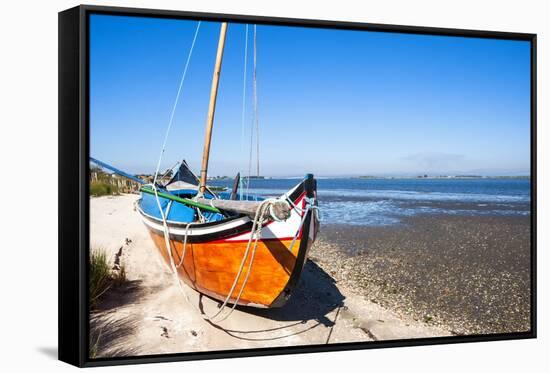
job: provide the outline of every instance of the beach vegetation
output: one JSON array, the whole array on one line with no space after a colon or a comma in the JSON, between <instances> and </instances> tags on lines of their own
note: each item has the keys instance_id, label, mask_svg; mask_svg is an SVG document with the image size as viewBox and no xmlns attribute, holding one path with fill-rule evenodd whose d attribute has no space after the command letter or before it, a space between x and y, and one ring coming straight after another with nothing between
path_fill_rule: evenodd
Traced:
<instances>
[{"instance_id":1,"label":"beach vegetation","mask_svg":"<svg viewBox=\"0 0 550 373\"><path fill-rule=\"evenodd\" d=\"M99 197L99 196L110 195L118 195L119 193L119 189L117 185L98 180L99 181L92 181L90 184L90 196Z\"/></svg>"},{"instance_id":2,"label":"beach vegetation","mask_svg":"<svg viewBox=\"0 0 550 373\"><path fill-rule=\"evenodd\" d=\"M123 285L127 280L126 274L127 274L125 265L121 264L118 268L118 269L112 272L112 277L114 285L117 286Z\"/></svg>"},{"instance_id":3,"label":"beach vegetation","mask_svg":"<svg viewBox=\"0 0 550 373\"><path fill-rule=\"evenodd\" d=\"M107 255L104 249L100 248L92 248L90 252L89 265L89 270L90 278L89 283L90 305L92 309L96 308L100 299L105 294L113 287L121 286L127 282L126 274L127 274L125 266L122 264L112 269L107 257Z\"/></svg>"},{"instance_id":4,"label":"beach vegetation","mask_svg":"<svg viewBox=\"0 0 550 373\"><path fill-rule=\"evenodd\" d=\"M101 330L99 330L99 331L95 337L95 339L92 335L92 333L90 333L90 358L94 359L97 358L99 352L99 348L101 337Z\"/></svg>"},{"instance_id":5,"label":"beach vegetation","mask_svg":"<svg viewBox=\"0 0 550 373\"><path fill-rule=\"evenodd\" d=\"M95 197L110 195L118 195L121 193L135 193L140 189L140 184L135 181L131 180L119 175L105 172L99 167L91 165L89 174L90 196Z\"/></svg>"},{"instance_id":6,"label":"beach vegetation","mask_svg":"<svg viewBox=\"0 0 550 373\"><path fill-rule=\"evenodd\" d=\"M98 248L92 248L90 254L89 265L90 265L89 269L90 279L89 283L90 299L90 304L92 308L95 308L99 299L111 286L111 272L107 257L105 250Z\"/></svg>"}]
</instances>

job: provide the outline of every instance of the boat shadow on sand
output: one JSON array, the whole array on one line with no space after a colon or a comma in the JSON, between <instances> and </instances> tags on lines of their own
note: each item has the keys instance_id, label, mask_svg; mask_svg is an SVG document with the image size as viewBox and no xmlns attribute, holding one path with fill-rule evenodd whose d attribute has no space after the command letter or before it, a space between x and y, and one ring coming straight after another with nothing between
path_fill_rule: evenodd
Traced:
<instances>
[{"instance_id":1,"label":"boat shadow on sand","mask_svg":"<svg viewBox=\"0 0 550 373\"><path fill-rule=\"evenodd\" d=\"M269 341L280 340L323 328L328 331L319 336L323 342L328 343L339 314L340 310L344 305L344 297L337 287L334 279L313 261L307 260L299 282L288 302L281 308L264 309L245 307L237 307L238 311L243 313L245 317L256 317L273 321L273 327L263 328L255 330L246 327L248 323L238 330L226 328L218 324L205 320L213 327L239 340L252 341ZM90 356L98 358L104 357L131 356L139 354L141 349L139 346L129 346L128 341L135 333L140 324L140 320L132 313L121 318L117 312L122 307L140 303L146 292L141 280L133 280L110 290L90 315ZM199 307L202 308L202 295L199 295Z\"/></svg>"},{"instance_id":2,"label":"boat shadow on sand","mask_svg":"<svg viewBox=\"0 0 550 373\"><path fill-rule=\"evenodd\" d=\"M334 279L313 261L308 259L304 267L300 281L287 303L281 308L263 309L237 306L238 311L251 315L272 320L286 324L272 328L256 330L234 330L225 328L212 322L207 321L211 326L222 331L235 338L250 341L267 341L287 338L310 331L320 326L331 329L326 342L328 343L331 333L339 314L340 310L344 305L344 297L337 287ZM330 315L335 310L335 315ZM202 311L202 302L200 304Z\"/></svg>"}]
</instances>

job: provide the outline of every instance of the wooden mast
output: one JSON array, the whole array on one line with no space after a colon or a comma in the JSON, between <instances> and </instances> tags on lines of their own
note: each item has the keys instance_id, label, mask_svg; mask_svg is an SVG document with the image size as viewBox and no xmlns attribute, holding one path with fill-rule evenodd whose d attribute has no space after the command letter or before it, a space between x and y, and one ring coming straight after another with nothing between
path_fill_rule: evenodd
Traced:
<instances>
[{"instance_id":1,"label":"wooden mast","mask_svg":"<svg viewBox=\"0 0 550 373\"><path fill-rule=\"evenodd\" d=\"M215 64L210 96L210 100L206 125L204 146L200 173L199 196L203 195L206 188L207 174L212 131L214 118L219 80L225 43L227 28L227 22L222 22L221 27L220 34Z\"/></svg>"}]
</instances>

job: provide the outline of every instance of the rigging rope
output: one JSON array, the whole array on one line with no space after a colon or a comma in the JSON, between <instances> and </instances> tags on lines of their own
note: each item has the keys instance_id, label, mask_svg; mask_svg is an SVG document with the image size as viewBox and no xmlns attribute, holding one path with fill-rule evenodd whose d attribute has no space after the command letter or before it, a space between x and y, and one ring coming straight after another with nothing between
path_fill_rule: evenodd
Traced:
<instances>
[{"instance_id":1,"label":"rigging rope","mask_svg":"<svg viewBox=\"0 0 550 373\"><path fill-rule=\"evenodd\" d=\"M246 24L245 33L245 38L244 61L243 79L242 102L241 125L241 153L244 162L245 156L244 147L245 137L245 127L246 105L246 93L247 73L248 39L248 29L250 25ZM244 199L243 198L243 178L239 178L239 190L240 200Z\"/></svg>"},{"instance_id":2,"label":"rigging rope","mask_svg":"<svg viewBox=\"0 0 550 373\"><path fill-rule=\"evenodd\" d=\"M181 283L182 281L179 277L177 269L185 259L188 230L189 226L193 223L188 224L185 231L184 246L178 267L175 264L169 238L168 227L165 218L162 214L163 220L165 244L174 277L187 302L197 310L203 319L219 322L223 321L229 317L236 307L248 282L253 264L258 243L261 236L261 231L268 212L271 205L277 199L265 199L258 207L254 218L250 236L238 270L231 287L226 297L217 312L213 315L209 315L197 308L190 300ZM222 314L230 300L240 279L246 263L253 242L254 242L250 262L248 266L247 273L230 310L220 320L214 320ZM300 234L298 229L296 235Z\"/></svg>"},{"instance_id":3,"label":"rigging rope","mask_svg":"<svg viewBox=\"0 0 550 373\"><path fill-rule=\"evenodd\" d=\"M157 188L157 180L168 137L173 122L174 116L179 99L192 55L199 31L201 23L200 20L197 25L191 45L182 74L173 106L171 112L168 125L158 161L157 166L153 180L152 186L159 211L163 221L163 227L165 239L167 243L167 248L170 248L169 243L169 233L167 223L167 215L171 207L171 203L167 207L167 213L163 210L160 201Z\"/></svg>"},{"instance_id":4,"label":"rigging rope","mask_svg":"<svg viewBox=\"0 0 550 373\"><path fill-rule=\"evenodd\" d=\"M266 221L273 203L279 199L269 198L260 203L256 211L248 242L239 267L231 287L224 301L214 315L208 315L203 310L198 310L202 318L212 321L221 315L223 316L217 322L227 319L235 309L240 300L249 279L254 261L264 222ZM189 228L192 224L196 224L204 220L199 209L195 209L201 221L191 222L186 225L182 254L179 262L176 266L173 256L167 217L173 204L170 200L165 212L161 206L156 183L167 141L180 95L201 23L199 21L197 26L172 110L152 185L156 201L163 223L163 231L166 250L170 260L170 265L175 279L187 302L195 308L182 286L182 281L178 274L178 267L184 266ZM253 75L254 83L254 117L256 125L257 143L257 171L259 176L259 128L257 112L256 58L256 25L254 25L254 71ZM302 216L298 228L289 248L291 252L310 209L318 209L306 199L306 207L302 209L292 204ZM222 314L234 293L245 267L253 242L251 257L244 280L230 310L224 316ZM246 31L247 40L245 50L245 66L243 88L243 106L242 119L244 135L245 102L246 92L246 67L248 36L248 25ZM254 129L252 126L249 165L249 173L247 183L247 197L250 180Z\"/></svg>"},{"instance_id":5,"label":"rigging rope","mask_svg":"<svg viewBox=\"0 0 550 373\"><path fill-rule=\"evenodd\" d=\"M259 156L260 146L259 139L260 141L259 132L258 106L257 91L257 67L256 58L257 54L256 39L256 25L254 25L254 66L253 79L254 101L254 115L256 126L256 136L257 156L256 154L257 160L257 176L260 176L260 161Z\"/></svg>"},{"instance_id":6,"label":"rigging rope","mask_svg":"<svg viewBox=\"0 0 550 373\"><path fill-rule=\"evenodd\" d=\"M197 308L190 300L182 284L182 280L179 278L178 269L183 265L187 247L187 240L190 226L200 222L190 222L186 226L181 257L176 266L173 255L167 218L173 205L171 200L163 211L158 194L156 184L152 184L152 189L154 190L157 204L163 223L163 231L165 247L170 261L170 265L174 279L189 305L196 309L202 318L214 322L219 322L223 321L229 317L235 309L239 302L250 277L259 240L260 240L263 226L269 215L270 210L275 202L280 200L276 198L269 198L261 202L256 211L248 242L239 267L231 287L223 303L219 306L219 310L213 315L209 315L203 310ZM289 202L301 217L300 222L288 250L292 251L295 243L301 231L309 210L318 210L317 206L307 198L305 200L305 208L301 208L294 204L288 197L288 195L284 195L285 199ZM214 320L222 314L230 300L241 277L253 242L254 244L246 275L230 310L218 320ZM196 212L201 212L198 208Z\"/></svg>"},{"instance_id":7,"label":"rigging rope","mask_svg":"<svg viewBox=\"0 0 550 373\"><path fill-rule=\"evenodd\" d=\"M194 36L192 42L181 78L176 96L171 112L168 125L159 158L153 181L153 185L157 184L156 183L162 160L165 150L166 145L169 135L170 130L173 122L174 116L179 99L187 72L196 41L199 32L201 21L199 21L196 28ZM155 189L154 189L156 194L156 187Z\"/></svg>"},{"instance_id":8,"label":"rigging rope","mask_svg":"<svg viewBox=\"0 0 550 373\"><path fill-rule=\"evenodd\" d=\"M257 32L257 27L258 26L254 25L253 38L253 85L254 107L254 121L256 125L257 145L257 172L259 177L259 125L257 111L257 78L256 74L257 66L257 58L256 60L257 50L256 38ZM252 171L253 146L254 134L254 125L251 126L250 141L250 146L248 168L248 174L246 190L246 194L248 195L249 189L250 179Z\"/></svg>"},{"instance_id":9,"label":"rigging rope","mask_svg":"<svg viewBox=\"0 0 550 373\"><path fill-rule=\"evenodd\" d=\"M167 220L168 215L172 204L170 202L165 212L162 208L159 197L156 183L167 141L182 88L200 27L201 22L199 20L182 75L173 107L172 108L168 125L153 181L152 188L154 192L156 201L163 223L163 230L166 249L168 253L173 274L175 275L179 287L184 293L186 299L189 300L181 285L177 270L183 263L187 242L187 238L189 227L193 222L187 224L185 233L184 250L180 263L176 266L174 260L170 243L170 235ZM204 314L204 318L211 320L220 315L231 298L243 270L254 237L255 237L254 254L256 249L261 232L254 232L260 220L259 229L260 231L264 218L265 212L269 210L269 207L272 201L264 200L257 209L250 238L240 267L230 291L220 309L217 313L212 316ZM235 304L237 304L248 280L252 263L251 261L247 275L240 290ZM196 209L201 221L204 219L199 209ZM236 306L234 306L230 312L221 321L227 318Z\"/></svg>"},{"instance_id":10,"label":"rigging rope","mask_svg":"<svg viewBox=\"0 0 550 373\"><path fill-rule=\"evenodd\" d=\"M269 215L269 211L274 202L280 200L276 198L270 198L261 202L256 211L248 242L239 267L231 287L226 297L215 314L209 315L205 312L197 308L191 301L182 285L182 281L179 277L178 270L183 264L187 248L187 240L189 232L189 227L198 222L190 222L186 226L181 257L178 264L175 263L171 246L169 228L167 222L167 217L171 207L171 203L167 206L166 213L161 208L160 202L157 197L157 204L159 208L163 222L163 229L165 245L174 279L187 302L200 314L202 318L210 321L221 322L228 318L235 309L238 304L246 286L249 280L257 249L258 243L261 238L263 225ZM302 215L298 227L288 249L291 252L301 231L309 210L318 210L316 206L306 199L306 204L305 208L300 208L292 203L298 213ZM252 252L246 275L229 311L224 315L222 315L230 300L242 275L242 274L252 246ZM216 320L221 315L221 319Z\"/></svg>"}]
</instances>

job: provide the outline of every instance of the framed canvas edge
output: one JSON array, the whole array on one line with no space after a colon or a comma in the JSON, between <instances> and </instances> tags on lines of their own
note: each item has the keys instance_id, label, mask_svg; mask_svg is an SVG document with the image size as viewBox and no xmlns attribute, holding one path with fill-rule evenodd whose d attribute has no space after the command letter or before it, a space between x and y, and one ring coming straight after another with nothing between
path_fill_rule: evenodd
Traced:
<instances>
[{"instance_id":1,"label":"framed canvas edge","mask_svg":"<svg viewBox=\"0 0 550 373\"><path fill-rule=\"evenodd\" d=\"M537 108L536 73L536 34L524 33L397 25L242 15L86 5L81 5L59 13L59 114L58 133L59 175L58 206L59 210L58 227L59 236L58 251L58 303L59 309L58 322L59 360L81 367L99 366L259 356L413 346L510 340L536 338L536 189L537 180L536 165L536 112ZM89 359L89 313L87 281L87 260L89 252L89 188L88 183L89 161L89 88L88 54L89 41L88 18L90 14L103 14L219 21L305 27L312 27L417 34L529 41L531 49L531 330L527 332L412 339L320 345L198 352ZM61 32L64 22L76 22L77 26L72 30L78 35L68 35ZM71 61L77 61L77 66L72 66L65 45L75 45L77 58ZM78 153L78 158L65 157L65 154ZM67 76L68 71L72 71L76 81ZM75 132L75 119L78 126ZM78 213L71 211L76 207ZM75 96L69 97L71 91ZM75 246L79 249L74 253Z\"/></svg>"},{"instance_id":2,"label":"framed canvas edge","mask_svg":"<svg viewBox=\"0 0 550 373\"><path fill-rule=\"evenodd\" d=\"M84 297L82 291L85 287L83 270L85 269L84 242L85 237L83 233L84 226L82 204L85 198L84 171L82 167L84 160L84 134L82 130L86 124L83 118L82 92L84 88L82 81L82 69L83 61L81 53L82 49L81 14L83 10L79 6L58 13L58 189L58 359L76 366L83 366L85 357L83 342L84 334L82 316L85 312L84 307Z\"/></svg>"}]
</instances>

